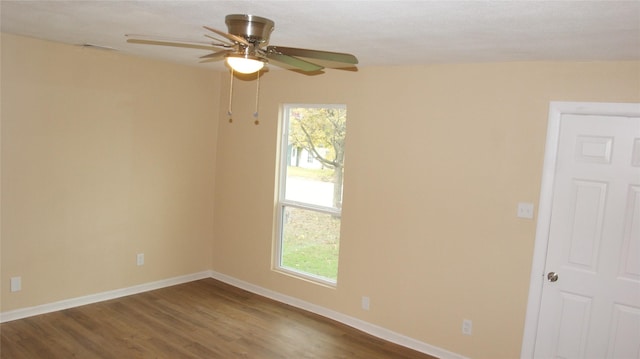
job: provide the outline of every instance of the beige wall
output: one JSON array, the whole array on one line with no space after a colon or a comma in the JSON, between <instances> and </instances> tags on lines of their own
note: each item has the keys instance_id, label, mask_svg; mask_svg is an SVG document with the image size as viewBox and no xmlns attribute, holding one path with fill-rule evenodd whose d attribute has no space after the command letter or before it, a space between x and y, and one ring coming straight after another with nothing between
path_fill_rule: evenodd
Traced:
<instances>
[{"instance_id":1,"label":"beige wall","mask_svg":"<svg viewBox=\"0 0 640 359\"><path fill-rule=\"evenodd\" d=\"M7 311L203 271L210 269L213 231L213 197L220 73L140 59L114 52L86 49L2 34L1 74L2 174L1 311ZM9 279L13 276L22 276L22 292L9 293ZM146 261L144 266L136 267L136 254L144 252Z\"/></svg>"},{"instance_id":2,"label":"beige wall","mask_svg":"<svg viewBox=\"0 0 640 359\"><path fill-rule=\"evenodd\" d=\"M549 101L640 102L640 63L546 63L542 62L401 67L362 68L357 73L330 71L320 77L273 70L263 76L261 83L261 126L251 124L256 83L235 82L234 124L228 124L222 108L219 132L216 183L216 222L213 270L368 321L427 343L473 358L516 358L520 355L536 221L516 218L516 207L519 200L538 203ZM337 289L319 286L271 271L271 261L278 112L282 103L346 103L349 110L339 277ZM462 318L473 319L473 336L461 335ZM359 309L363 294L371 298L370 312Z\"/></svg>"},{"instance_id":3,"label":"beige wall","mask_svg":"<svg viewBox=\"0 0 640 359\"><path fill-rule=\"evenodd\" d=\"M260 126L253 125L255 81L235 81L234 124L227 123L228 75L98 51L2 35L2 215L1 246L2 312L209 269L373 323L450 351L475 358L511 358L519 356L536 222L515 218L517 201L530 201L537 204L549 101L640 102L640 63L521 63L362 68L357 72L328 71L319 77L272 70L261 78ZM348 135L339 283L335 290L296 279L271 271L278 110L281 103L345 103L348 107ZM23 291L9 294L8 278L18 275L23 277ZM462 318L473 319L474 336L460 334ZM359 309L362 295L371 297L371 311ZM135 267L135 253L145 252L147 264Z\"/></svg>"}]
</instances>

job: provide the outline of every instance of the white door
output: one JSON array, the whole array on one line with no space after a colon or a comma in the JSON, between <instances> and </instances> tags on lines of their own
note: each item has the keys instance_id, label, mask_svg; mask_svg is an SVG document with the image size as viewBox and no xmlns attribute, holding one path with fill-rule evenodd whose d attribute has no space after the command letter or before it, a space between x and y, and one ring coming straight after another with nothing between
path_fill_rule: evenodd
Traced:
<instances>
[{"instance_id":1,"label":"white door","mask_svg":"<svg viewBox=\"0 0 640 359\"><path fill-rule=\"evenodd\" d=\"M600 358L640 359L640 117L561 114L552 195L547 247L534 350L534 358Z\"/></svg>"}]
</instances>

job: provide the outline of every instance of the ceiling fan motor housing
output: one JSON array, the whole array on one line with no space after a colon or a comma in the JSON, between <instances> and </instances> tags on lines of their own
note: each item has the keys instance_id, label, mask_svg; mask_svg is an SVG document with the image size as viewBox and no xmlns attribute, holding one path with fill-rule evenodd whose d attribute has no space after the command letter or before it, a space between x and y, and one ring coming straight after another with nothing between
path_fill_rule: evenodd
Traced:
<instances>
[{"instance_id":1,"label":"ceiling fan motor housing","mask_svg":"<svg viewBox=\"0 0 640 359\"><path fill-rule=\"evenodd\" d=\"M270 34L274 29L274 23L272 20L258 16L241 14L234 14L225 16L225 22L228 28L228 33L243 37L251 43L263 45L268 43Z\"/></svg>"}]
</instances>

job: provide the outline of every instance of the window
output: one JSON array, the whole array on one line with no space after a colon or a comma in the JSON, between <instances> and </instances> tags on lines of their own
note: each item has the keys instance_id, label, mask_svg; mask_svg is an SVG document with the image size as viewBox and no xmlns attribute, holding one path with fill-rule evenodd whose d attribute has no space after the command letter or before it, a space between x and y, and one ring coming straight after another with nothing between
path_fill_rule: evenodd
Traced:
<instances>
[{"instance_id":1,"label":"window","mask_svg":"<svg viewBox=\"0 0 640 359\"><path fill-rule=\"evenodd\" d=\"M307 152L307 162L311 164L313 164L315 159L313 152L309 152L311 151Z\"/></svg>"},{"instance_id":2,"label":"window","mask_svg":"<svg viewBox=\"0 0 640 359\"><path fill-rule=\"evenodd\" d=\"M281 148L281 160L277 209L276 268L291 274L324 283L337 284L344 164L344 150L346 130L346 105L285 105L283 109Z\"/></svg>"}]
</instances>

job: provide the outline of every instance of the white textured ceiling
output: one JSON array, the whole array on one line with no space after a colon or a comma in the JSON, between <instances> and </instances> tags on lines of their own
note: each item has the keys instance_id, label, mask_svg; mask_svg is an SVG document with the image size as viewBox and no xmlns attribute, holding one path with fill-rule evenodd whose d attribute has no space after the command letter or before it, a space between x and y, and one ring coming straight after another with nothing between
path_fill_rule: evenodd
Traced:
<instances>
[{"instance_id":1,"label":"white textured ceiling","mask_svg":"<svg viewBox=\"0 0 640 359\"><path fill-rule=\"evenodd\" d=\"M271 36L270 44L351 53L359 58L361 67L381 65L406 65L451 62L524 61L550 60L569 61L618 60L640 60L640 1L350 1L69 1L18 1L0 0L1 31L21 35L71 44L91 44L113 48L125 53L193 65L222 69L221 63L198 64L198 57L209 52L202 50L133 44L127 43L124 35L128 33L205 41L203 24L226 31L225 16L234 13L258 15L275 21L275 30Z\"/></svg>"}]
</instances>

